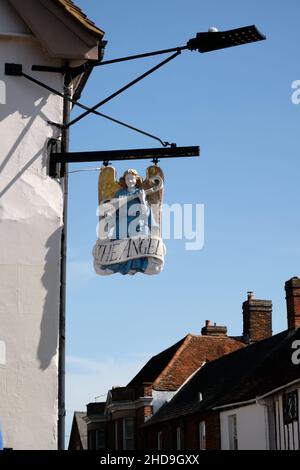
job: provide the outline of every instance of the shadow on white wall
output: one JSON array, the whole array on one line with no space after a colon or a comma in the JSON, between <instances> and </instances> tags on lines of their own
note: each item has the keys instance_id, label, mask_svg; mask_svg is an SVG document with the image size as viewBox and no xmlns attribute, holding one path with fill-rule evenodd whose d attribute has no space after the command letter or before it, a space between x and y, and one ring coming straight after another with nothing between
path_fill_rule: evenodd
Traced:
<instances>
[{"instance_id":1,"label":"shadow on white wall","mask_svg":"<svg viewBox=\"0 0 300 470\"><path fill-rule=\"evenodd\" d=\"M59 257L61 242L61 228L53 233L48 239L46 247L48 248L45 260L45 264L44 273L42 277L42 282L47 292L45 301L40 329L40 337L37 355L40 364L40 368L44 370L47 369L50 364L53 357L57 355L58 341L59 302L60 294L60 287L59 283L60 273L60 265L57 261Z\"/></svg>"}]
</instances>

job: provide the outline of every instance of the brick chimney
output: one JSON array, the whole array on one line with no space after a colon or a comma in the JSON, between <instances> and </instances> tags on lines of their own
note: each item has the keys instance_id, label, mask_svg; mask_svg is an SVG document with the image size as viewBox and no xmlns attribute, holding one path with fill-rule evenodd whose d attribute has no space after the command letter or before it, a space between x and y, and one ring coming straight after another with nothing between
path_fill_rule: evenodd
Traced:
<instances>
[{"instance_id":1,"label":"brick chimney","mask_svg":"<svg viewBox=\"0 0 300 470\"><path fill-rule=\"evenodd\" d=\"M227 327L225 326L219 326L214 323L214 325L212 325L210 320L206 320L205 324L206 325L202 328L201 333L203 336L226 336L227 334Z\"/></svg>"},{"instance_id":2,"label":"brick chimney","mask_svg":"<svg viewBox=\"0 0 300 470\"><path fill-rule=\"evenodd\" d=\"M293 277L285 283L287 310L288 328L289 330L294 329L300 327L300 279L297 277Z\"/></svg>"},{"instance_id":3,"label":"brick chimney","mask_svg":"<svg viewBox=\"0 0 300 470\"><path fill-rule=\"evenodd\" d=\"M243 304L243 338L245 342L250 343L262 340L272 336L272 301L268 300L258 300L254 299L253 292L249 290L247 300Z\"/></svg>"}]
</instances>

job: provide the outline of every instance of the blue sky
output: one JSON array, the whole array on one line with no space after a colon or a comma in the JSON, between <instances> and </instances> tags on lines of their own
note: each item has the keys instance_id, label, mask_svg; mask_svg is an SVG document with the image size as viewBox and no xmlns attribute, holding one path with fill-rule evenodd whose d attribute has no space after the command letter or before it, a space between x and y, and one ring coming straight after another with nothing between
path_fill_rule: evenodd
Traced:
<instances>
[{"instance_id":1,"label":"blue sky","mask_svg":"<svg viewBox=\"0 0 300 470\"><path fill-rule=\"evenodd\" d=\"M83 172L70 175L68 261L68 335L67 342L69 362L67 385L69 418L74 408L84 409L86 403L105 393L110 385L125 385L150 356L166 348L189 332L199 334L206 319L228 326L230 335L239 335L242 330L241 308L248 290L253 290L256 298L273 300L273 330L277 332L286 328L284 281L300 273L299 158L300 107L291 103L292 82L300 78L299 52L300 34L298 23L300 4L295 0L243 0L203 0L125 1L77 0L77 4L106 32L106 59L182 45L199 31L206 31L211 25L223 30L254 24L269 37L267 41L206 54L185 52L177 59L103 107L103 112L142 128L178 145L201 145L200 159L180 159L160 162L166 177L165 198L166 203L201 203L205 205L205 246L200 252L185 251L183 241L168 241L165 269L162 274L152 277L140 275L130 277L114 276L105 278L94 275L91 254L95 239L98 172ZM90 116L73 127L71 135L71 150L80 151L156 147L156 142L94 116ZM160 56L100 67L95 70L86 87L81 100L88 105L94 104L160 61ZM148 162L141 161L134 166L144 175ZM115 165L119 175L131 164L119 162Z\"/></svg>"}]
</instances>

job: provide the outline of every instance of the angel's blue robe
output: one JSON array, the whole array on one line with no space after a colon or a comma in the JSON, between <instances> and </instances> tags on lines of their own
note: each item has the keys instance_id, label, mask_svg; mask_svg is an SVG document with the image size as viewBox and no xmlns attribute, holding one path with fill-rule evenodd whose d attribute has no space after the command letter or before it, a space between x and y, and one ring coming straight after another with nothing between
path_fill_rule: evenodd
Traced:
<instances>
[{"instance_id":1,"label":"angel's blue robe","mask_svg":"<svg viewBox=\"0 0 300 470\"><path fill-rule=\"evenodd\" d=\"M121 238L129 238L130 234L128 233L129 225L134 221L140 217L140 221L137 225L137 231L136 235L144 236L148 236L151 228L151 215L149 207L146 208L146 215L141 216L141 210L137 211L135 215L128 215L128 212L133 205L141 205L140 199L138 197L127 202L127 211L121 210L118 209L116 213L116 223L112 240L118 240ZM125 262L117 263L105 266L105 268L109 269L116 273L120 273L124 275L128 274L130 272L139 272L144 273L148 265L148 257L143 257L141 258L129 260ZM115 194L115 198L129 197L142 191L136 187L134 191L130 191L126 188L121 189ZM126 226L128 232L124 234L124 227L126 232Z\"/></svg>"}]
</instances>

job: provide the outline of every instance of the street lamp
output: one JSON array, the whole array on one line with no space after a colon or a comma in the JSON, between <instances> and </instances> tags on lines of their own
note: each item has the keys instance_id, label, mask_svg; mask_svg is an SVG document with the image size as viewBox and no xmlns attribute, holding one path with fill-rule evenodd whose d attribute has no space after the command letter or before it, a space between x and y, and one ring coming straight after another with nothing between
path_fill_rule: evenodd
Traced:
<instances>
[{"instance_id":1,"label":"street lamp","mask_svg":"<svg viewBox=\"0 0 300 470\"><path fill-rule=\"evenodd\" d=\"M69 73L74 74L82 73L88 67L93 67L100 66L157 55L169 53L174 53L163 61L118 90L108 97L98 103L89 110L83 113L73 120L66 124L68 128L75 124L88 115L94 112L103 105L137 83L175 58L184 50L197 51L203 53L251 43L264 40L267 38L259 32L255 25L251 25L246 27L220 32L214 27L210 28L208 32L203 32L197 33L196 37L189 40L185 46L181 46L169 49L159 50L151 52L94 63L90 62L81 66L69 69ZM42 70L42 68L34 66L32 70Z\"/></svg>"},{"instance_id":2,"label":"street lamp","mask_svg":"<svg viewBox=\"0 0 300 470\"><path fill-rule=\"evenodd\" d=\"M217 28L213 27L209 28L208 32L201 32L197 33L196 37L189 40L186 45L165 49L103 61L88 61L80 66L74 67L67 66L57 67L33 65L31 70L42 72L51 72L64 74L68 82L85 72L90 71L95 67L163 54L174 53L162 61L118 90L90 108L75 100L70 96L63 96L66 101L86 110L73 120L65 120L62 124L54 123L50 123L66 130L90 114L95 114L102 117L159 141L164 146L172 145L159 138L128 124L99 112L99 108L154 72L178 56L185 50L196 51L203 53L265 40L266 38L254 25L220 32ZM61 96L61 94L52 88L38 80L24 73L21 64L17 64L5 63L5 74L13 76L21 76Z\"/></svg>"},{"instance_id":3,"label":"street lamp","mask_svg":"<svg viewBox=\"0 0 300 470\"><path fill-rule=\"evenodd\" d=\"M255 25L244 27L227 31L219 32L215 27L209 28L209 32L203 32L197 33L196 37L188 41L187 46L188 50L197 50L201 53L209 52L221 49L237 46L259 41L267 39L266 37L259 32Z\"/></svg>"}]
</instances>

